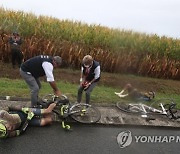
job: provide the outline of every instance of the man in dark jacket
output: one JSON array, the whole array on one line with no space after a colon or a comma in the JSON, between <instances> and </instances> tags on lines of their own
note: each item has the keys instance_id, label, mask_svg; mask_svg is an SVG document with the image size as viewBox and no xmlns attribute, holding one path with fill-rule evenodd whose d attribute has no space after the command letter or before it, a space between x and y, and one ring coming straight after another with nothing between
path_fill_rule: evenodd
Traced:
<instances>
[{"instance_id":1,"label":"man in dark jacket","mask_svg":"<svg viewBox=\"0 0 180 154\"><path fill-rule=\"evenodd\" d=\"M20 49L20 45L22 44L22 40L18 33L16 32L15 31L11 37L10 36L9 42L11 50L11 60L13 68L15 68L16 61L17 61L19 68L21 64L23 59L23 55Z\"/></svg>"},{"instance_id":2,"label":"man in dark jacket","mask_svg":"<svg viewBox=\"0 0 180 154\"><path fill-rule=\"evenodd\" d=\"M23 63L21 66L20 71L21 76L23 77L31 90L31 106L34 107L36 106L38 101L38 97L39 89L41 88L41 84L39 80L39 77L46 76L47 80L49 83L53 90L55 95L60 96L61 96L61 93L56 84L55 79L54 81L53 69L56 68L61 65L62 61L61 57L57 56L52 57L50 56L44 55L41 55L31 58Z\"/></svg>"},{"instance_id":3,"label":"man in dark jacket","mask_svg":"<svg viewBox=\"0 0 180 154\"><path fill-rule=\"evenodd\" d=\"M81 72L80 82L80 86L78 90L77 102L80 103L81 101L82 96L82 92L85 91L86 95L86 104L89 104L90 100L90 95L92 91L96 85L97 83L100 79L100 66L99 62L98 62L94 60L93 59L90 55L86 55L83 59L82 63Z\"/></svg>"}]
</instances>

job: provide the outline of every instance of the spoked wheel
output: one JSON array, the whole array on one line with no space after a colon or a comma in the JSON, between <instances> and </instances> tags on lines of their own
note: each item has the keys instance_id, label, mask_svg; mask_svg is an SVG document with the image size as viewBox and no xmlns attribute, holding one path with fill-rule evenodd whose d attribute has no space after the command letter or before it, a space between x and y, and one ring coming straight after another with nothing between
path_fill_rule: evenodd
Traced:
<instances>
[{"instance_id":1,"label":"spoked wheel","mask_svg":"<svg viewBox=\"0 0 180 154\"><path fill-rule=\"evenodd\" d=\"M167 113L167 114L163 114L165 115L170 118L171 114L170 112L170 108L174 103L175 105L174 100L167 98L163 98L165 99L160 99L156 101L153 102L153 104L152 102L150 106L160 110L162 110L162 107L160 106L164 106L163 107ZM172 114L176 112L176 109L174 107L176 106L173 106L172 111L171 109ZM155 112L152 114L158 114L163 115L162 113Z\"/></svg>"},{"instance_id":2,"label":"spoked wheel","mask_svg":"<svg viewBox=\"0 0 180 154\"><path fill-rule=\"evenodd\" d=\"M72 113L71 116L74 120L79 122L82 123L95 123L99 121L101 117L100 111L96 108L90 105L86 104L77 104L73 106L70 112Z\"/></svg>"},{"instance_id":3,"label":"spoked wheel","mask_svg":"<svg viewBox=\"0 0 180 154\"><path fill-rule=\"evenodd\" d=\"M38 101L38 107L43 108L47 108L50 104L54 102L54 98L55 98L54 94L48 94L44 96L43 96L41 100L40 101L39 103Z\"/></svg>"},{"instance_id":4,"label":"spoked wheel","mask_svg":"<svg viewBox=\"0 0 180 154\"><path fill-rule=\"evenodd\" d=\"M62 105L70 103L69 102L69 101L67 97L68 96L63 95L60 97L58 97L53 94L49 94L45 95L43 98L42 96L42 100L41 104L43 105L44 103L44 106L49 106L50 104L55 102L56 104L56 108Z\"/></svg>"},{"instance_id":5,"label":"spoked wheel","mask_svg":"<svg viewBox=\"0 0 180 154\"><path fill-rule=\"evenodd\" d=\"M163 98L165 99L160 99L156 101L153 101L150 106L153 107L158 108L159 106L159 104L164 104L162 105L170 104L174 103L174 100L173 99Z\"/></svg>"},{"instance_id":6,"label":"spoked wheel","mask_svg":"<svg viewBox=\"0 0 180 154\"><path fill-rule=\"evenodd\" d=\"M55 98L54 94L48 94L44 96L43 95L42 100L43 102L48 104L49 103L55 102L54 101L54 96Z\"/></svg>"},{"instance_id":7,"label":"spoked wheel","mask_svg":"<svg viewBox=\"0 0 180 154\"><path fill-rule=\"evenodd\" d=\"M139 106L137 106L133 105L133 106L129 104L126 104L121 102L117 102L116 104L117 108L124 112L129 113L137 114L141 114L144 113L140 110Z\"/></svg>"}]
</instances>

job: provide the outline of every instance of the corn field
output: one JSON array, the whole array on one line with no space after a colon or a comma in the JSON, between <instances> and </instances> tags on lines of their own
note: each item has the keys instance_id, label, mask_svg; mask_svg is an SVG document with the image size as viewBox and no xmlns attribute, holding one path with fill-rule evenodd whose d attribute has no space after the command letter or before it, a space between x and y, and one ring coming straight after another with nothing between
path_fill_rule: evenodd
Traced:
<instances>
[{"instance_id":1,"label":"corn field","mask_svg":"<svg viewBox=\"0 0 180 154\"><path fill-rule=\"evenodd\" d=\"M51 17L37 16L18 11L6 10L0 7L0 60L6 62L10 62L10 48L8 42L10 35L15 31L19 33L23 39L23 43L21 47L25 60L29 58L40 54L57 55L61 56L63 58L65 67L80 68L81 61L84 55L89 54L93 56L93 58L100 62L102 70L107 72L133 74L158 78L175 79L180 80L180 40L166 37L160 37L156 35L149 35L142 33L117 29L112 29L98 25L90 25L75 21L61 20Z\"/></svg>"}]
</instances>

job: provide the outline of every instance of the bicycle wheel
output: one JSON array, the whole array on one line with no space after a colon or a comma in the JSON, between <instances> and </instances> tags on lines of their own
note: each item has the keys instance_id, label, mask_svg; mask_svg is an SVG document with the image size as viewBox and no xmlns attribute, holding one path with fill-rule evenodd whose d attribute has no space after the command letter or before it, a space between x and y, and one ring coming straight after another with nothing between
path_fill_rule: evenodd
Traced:
<instances>
[{"instance_id":1,"label":"bicycle wheel","mask_svg":"<svg viewBox=\"0 0 180 154\"><path fill-rule=\"evenodd\" d=\"M127 104L121 102L117 102L116 104L117 108L124 112L128 113L137 114L142 114L143 112L138 105L133 104L129 103Z\"/></svg>"},{"instance_id":2,"label":"bicycle wheel","mask_svg":"<svg viewBox=\"0 0 180 154\"><path fill-rule=\"evenodd\" d=\"M170 104L174 103L174 100L172 99L166 98L162 98L164 99L160 99L152 102L150 105L152 107L158 108L160 104L167 105L165 104Z\"/></svg>"},{"instance_id":3,"label":"bicycle wheel","mask_svg":"<svg viewBox=\"0 0 180 154\"><path fill-rule=\"evenodd\" d=\"M56 103L56 107L58 107L62 105L68 104L69 102L68 98L66 97L68 96L62 95L60 97L56 96L53 94L48 94L43 97L42 98L41 104L45 106L49 106L50 104L55 102Z\"/></svg>"},{"instance_id":4,"label":"bicycle wheel","mask_svg":"<svg viewBox=\"0 0 180 154\"><path fill-rule=\"evenodd\" d=\"M150 107L154 108L156 110L151 110L150 109L149 114L160 115L164 115L170 118L172 114L176 112L176 110L173 106L170 111L170 106L171 108L172 104L174 104L174 100L172 99L166 98L162 98L164 99L160 99L156 101L155 101L152 103L151 103Z\"/></svg>"},{"instance_id":5,"label":"bicycle wheel","mask_svg":"<svg viewBox=\"0 0 180 154\"><path fill-rule=\"evenodd\" d=\"M48 104L49 103L55 102L54 101L54 96L55 98L54 94L48 94L44 96L43 95L42 100L43 102Z\"/></svg>"},{"instance_id":6,"label":"bicycle wheel","mask_svg":"<svg viewBox=\"0 0 180 154\"><path fill-rule=\"evenodd\" d=\"M74 105L70 111L71 114L72 112L71 116L74 120L79 122L82 123L95 123L99 121L101 117L100 111L96 108L90 105L86 104L78 104Z\"/></svg>"}]
</instances>

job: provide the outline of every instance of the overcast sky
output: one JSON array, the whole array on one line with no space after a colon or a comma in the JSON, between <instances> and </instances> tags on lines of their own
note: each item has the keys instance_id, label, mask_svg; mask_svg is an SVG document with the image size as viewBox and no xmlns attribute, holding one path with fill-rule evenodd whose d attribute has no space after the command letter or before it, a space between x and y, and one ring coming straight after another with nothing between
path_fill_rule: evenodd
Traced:
<instances>
[{"instance_id":1,"label":"overcast sky","mask_svg":"<svg viewBox=\"0 0 180 154\"><path fill-rule=\"evenodd\" d=\"M31 12L37 15L45 15L55 17L61 19L66 19L80 21L84 23L100 25L105 26L112 28L116 28L128 30L133 30L139 32L144 32L148 34L157 34L160 36L164 35L166 36L180 39L180 0L0 0L0 6L1 6L7 9L20 10L26 12Z\"/></svg>"}]
</instances>

